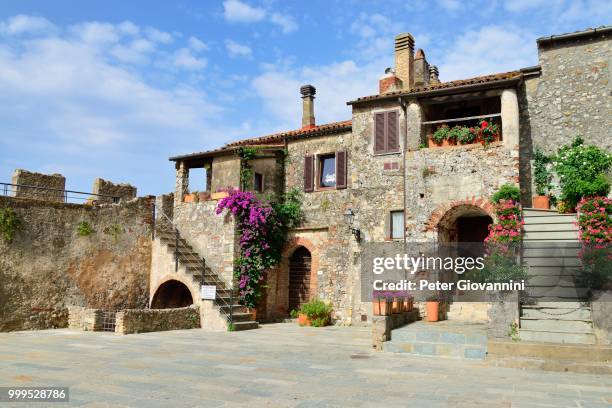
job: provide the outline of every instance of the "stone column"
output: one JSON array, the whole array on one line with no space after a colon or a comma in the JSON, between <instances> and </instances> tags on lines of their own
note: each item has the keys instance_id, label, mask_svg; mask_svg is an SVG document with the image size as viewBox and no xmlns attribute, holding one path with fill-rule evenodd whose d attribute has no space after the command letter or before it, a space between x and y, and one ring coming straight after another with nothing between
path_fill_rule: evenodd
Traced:
<instances>
[{"instance_id":1,"label":"stone column","mask_svg":"<svg viewBox=\"0 0 612 408\"><path fill-rule=\"evenodd\" d=\"M421 142L422 120L422 110L420 105L416 102L412 102L408 105L407 112L407 123L408 129L407 133L406 150L416 150Z\"/></svg>"},{"instance_id":2,"label":"stone column","mask_svg":"<svg viewBox=\"0 0 612 408\"><path fill-rule=\"evenodd\" d=\"M189 170L184 162L177 162L175 166L176 170L175 192L174 197L174 205L176 206L182 203L184 196L188 193L189 189Z\"/></svg>"},{"instance_id":3,"label":"stone column","mask_svg":"<svg viewBox=\"0 0 612 408\"><path fill-rule=\"evenodd\" d=\"M519 144L519 109L516 89L503 89L501 96L501 109L502 131L502 136L504 141L504 145L509 148L518 148Z\"/></svg>"}]
</instances>

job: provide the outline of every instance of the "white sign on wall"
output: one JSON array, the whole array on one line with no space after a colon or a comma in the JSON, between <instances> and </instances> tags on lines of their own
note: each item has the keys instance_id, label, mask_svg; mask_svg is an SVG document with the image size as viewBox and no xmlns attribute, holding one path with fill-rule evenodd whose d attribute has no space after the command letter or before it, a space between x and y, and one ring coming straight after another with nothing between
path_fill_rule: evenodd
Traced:
<instances>
[{"instance_id":1,"label":"white sign on wall","mask_svg":"<svg viewBox=\"0 0 612 408\"><path fill-rule=\"evenodd\" d=\"M201 299L204 300L214 300L216 297L216 286L214 285L201 285Z\"/></svg>"}]
</instances>

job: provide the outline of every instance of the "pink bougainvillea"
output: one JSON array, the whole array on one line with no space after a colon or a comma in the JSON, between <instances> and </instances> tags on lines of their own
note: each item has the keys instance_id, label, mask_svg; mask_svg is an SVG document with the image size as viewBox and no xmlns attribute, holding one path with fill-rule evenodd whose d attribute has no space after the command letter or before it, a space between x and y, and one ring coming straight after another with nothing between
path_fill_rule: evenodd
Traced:
<instances>
[{"instance_id":1,"label":"pink bougainvillea","mask_svg":"<svg viewBox=\"0 0 612 408\"><path fill-rule=\"evenodd\" d=\"M522 228L523 224L520 205L512 200L500 200L496 207L497 222L489 226L489 234L485 240L486 243L507 243L520 242L522 238Z\"/></svg>"}]
</instances>

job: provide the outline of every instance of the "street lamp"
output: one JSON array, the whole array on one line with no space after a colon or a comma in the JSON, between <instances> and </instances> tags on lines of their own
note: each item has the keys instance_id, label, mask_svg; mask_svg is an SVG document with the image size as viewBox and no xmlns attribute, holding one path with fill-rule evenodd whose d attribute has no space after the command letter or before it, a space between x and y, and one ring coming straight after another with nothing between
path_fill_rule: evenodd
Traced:
<instances>
[{"instance_id":1,"label":"street lamp","mask_svg":"<svg viewBox=\"0 0 612 408\"><path fill-rule=\"evenodd\" d=\"M348 225L351 232L354 236L357 242L360 242L361 237L361 233L359 229L354 227L355 214L351 208L349 208L345 211L344 216L344 218L347 225Z\"/></svg>"}]
</instances>

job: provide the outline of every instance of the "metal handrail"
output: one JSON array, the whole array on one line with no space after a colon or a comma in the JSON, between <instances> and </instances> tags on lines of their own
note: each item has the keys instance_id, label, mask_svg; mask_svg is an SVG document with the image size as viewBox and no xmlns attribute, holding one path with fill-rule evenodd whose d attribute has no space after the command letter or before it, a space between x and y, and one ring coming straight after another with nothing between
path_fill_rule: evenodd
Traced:
<instances>
[{"instance_id":1,"label":"metal handrail","mask_svg":"<svg viewBox=\"0 0 612 408\"><path fill-rule=\"evenodd\" d=\"M0 186L3 186L2 190L7 197L9 192L13 193L14 191L15 193L19 190L10 188L11 187L49 191L61 192L63 196L65 203L69 197L68 198L68 193L99 197L106 198L111 198L113 201L113 203L119 203L120 197L111 195L91 193L72 190L59 189L55 188L29 185L8 183L0 182ZM70 198L76 198L75 196Z\"/></svg>"},{"instance_id":2,"label":"metal handrail","mask_svg":"<svg viewBox=\"0 0 612 408\"><path fill-rule=\"evenodd\" d=\"M224 297L216 297L215 302L222 307L224 306L228 308L228 313L225 318L231 323L233 322L233 305L234 301L233 296L234 289L232 281L227 282L211 270L211 274L206 275L206 262L204 258L201 258L202 262L201 284L205 283L205 275L208 277L209 281L219 287L220 286L226 288L222 290L228 290L230 295L229 304ZM164 224L169 224L171 230L166 229L166 232L170 232L175 234L175 267L178 271L179 261L180 259L187 260L195 251L188 253L181 249L181 240L183 240L187 245L193 249L193 247L185 237L181 236L180 231L176 223L163 212L159 212L161 220L157 224L158 227L163 228ZM182 244L183 249L187 247ZM222 310L221 314L225 314Z\"/></svg>"}]
</instances>

